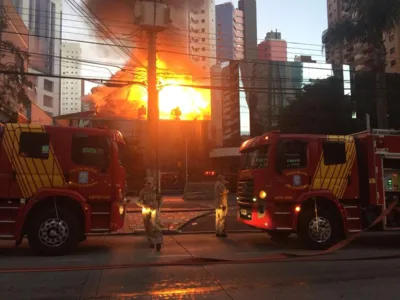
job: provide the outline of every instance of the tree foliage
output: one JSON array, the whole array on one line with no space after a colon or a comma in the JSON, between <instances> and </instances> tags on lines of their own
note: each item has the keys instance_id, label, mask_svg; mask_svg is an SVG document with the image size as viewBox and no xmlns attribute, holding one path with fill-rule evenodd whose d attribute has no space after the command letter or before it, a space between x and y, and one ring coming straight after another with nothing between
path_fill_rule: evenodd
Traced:
<instances>
[{"instance_id":1,"label":"tree foliage","mask_svg":"<svg viewBox=\"0 0 400 300\"><path fill-rule=\"evenodd\" d=\"M361 130L357 120L352 118L352 114L355 109L355 106L348 96L344 96L343 81L336 77L328 77L330 78L314 80L314 82L304 86L302 90L296 95L296 99L281 111L279 123L282 132L293 133L326 134L348 134Z\"/></svg>"},{"instance_id":2,"label":"tree foliage","mask_svg":"<svg viewBox=\"0 0 400 300\"><path fill-rule=\"evenodd\" d=\"M30 103L30 100L27 92L27 88L32 88L32 84L24 74L25 70L24 63L28 58L27 54L22 51L12 43L2 38L0 40L0 108L10 116L8 122L17 122L18 111L13 106L14 103L20 104L25 107ZM3 12L3 16L0 22L0 35L3 35L2 31L6 30L9 20Z\"/></svg>"}]
</instances>

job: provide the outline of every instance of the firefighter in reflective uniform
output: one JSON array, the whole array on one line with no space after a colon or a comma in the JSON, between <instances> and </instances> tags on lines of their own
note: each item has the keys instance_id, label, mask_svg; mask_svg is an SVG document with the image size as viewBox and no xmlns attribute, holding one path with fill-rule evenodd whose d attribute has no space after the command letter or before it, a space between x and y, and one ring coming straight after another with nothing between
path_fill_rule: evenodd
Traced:
<instances>
[{"instance_id":1,"label":"firefighter in reflective uniform","mask_svg":"<svg viewBox=\"0 0 400 300\"><path fill-rule=\"evenodd\" d=\"M228 211L228 195L229 191L226 187L226 183L224 175L219 175L217 181L215 185L215 200L216 222L216 237L227 237L226 230L226 219Z\"/></svg>"},{"instance_id":2,"label":"firefighter in reflective uniform","mask_svg":"<svg viewBox=\"0 0 400 300\"><path fill-rule=\"evenodd\" d=\"M147 178L145 182L145 186L139 193L139 198L137 203L142 209L142 215L145 229L149 244L151 248L157 247L156 248L158 252L161 248L162 243L163 245L162 227L159 219L159 215L162 202L161 196L156 192L154 185L154 180L151 178Z\"/></svg>"}]
</instances>

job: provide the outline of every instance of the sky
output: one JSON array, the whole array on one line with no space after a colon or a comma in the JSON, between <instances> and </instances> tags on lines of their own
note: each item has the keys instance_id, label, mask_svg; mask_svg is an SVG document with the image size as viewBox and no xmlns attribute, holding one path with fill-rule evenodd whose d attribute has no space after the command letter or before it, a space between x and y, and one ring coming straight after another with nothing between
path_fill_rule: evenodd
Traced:
<instances>
[{"instance_id":1,"label":"sky","mask_svg":"<svg viewBox=\"0 0 400 300\"><path fill-rule=\"evenodd\" d=\"M297 54L312 55L314 60L323 63L325 59L322 52L322 46L321 39L322 33L327 27L327 7L326 0L257 0L257 25L259 43L265 38L267 32L273 30L279 30L282 34L282 38L288 42L288 56L289 60ZM220 0L216 0L216 4L231 2L237 7L237 0L232 1Z\"/></svg>"},{"instance_id":2,"label":"sky","mask_svg":"<svg viewBox=\"0 0 400 300\"><path fill-rule=\"evenodd\" d=\"M313 59L320 63L325 63L325 58L322 50L321 37L322 33L327 27L326 0L257 0L257 13L258 33L259 43L263 40L267 32L273 30L279 30L282 34L282 38L286 40L288 44L288 60L293 61L294 56L302 54L307 55L312 55ZM95 72L98 77L109 77L110 73L117 70L111 67L97 67L86 64L83 68L82 72L84 76L90 76ZM77 23L72 21L71 26L63 34L64 37L82 40L82 27L75 30L73 28ZM83 59L93 59L93 52L97 52L94 45L86 44L82 44L83 48ZM73 20L77 19L76 14L64 1L63 9L65 13L73 14L66 17ZM115 57L105 57L96 53L96 60L102 60L106 62L115 61L116 64L124 64L121 61L117 62ZM237 7L238 0L229 1L225 0L216 0L216 4L231 2ZM90 84L86 88L87 93L93 85Z\"/></svg>"}]
</instances>

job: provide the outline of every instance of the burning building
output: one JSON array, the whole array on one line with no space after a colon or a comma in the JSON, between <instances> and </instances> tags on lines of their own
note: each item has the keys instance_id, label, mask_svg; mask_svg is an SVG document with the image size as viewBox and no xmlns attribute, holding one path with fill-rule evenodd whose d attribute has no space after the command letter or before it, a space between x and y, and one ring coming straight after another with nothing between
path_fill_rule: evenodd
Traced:
<instances>
[{"instance_id":1,"label":"burning building","mask_svg":"<svg viewBox=\"0 0 400 300\"><path fill-rule=\"evenodd\" d=\"M204 84L204 79L210 77L209 71L205 71L201 64L196 63L190 56L190 35L185 28L178 30L183 25L187 25L186 15L187 7L172 0L171 7L173 21L166 31L159 32L157 40L157 73L159 96L160 119L167 120L176 120L178 110L180 120L209 120L211 116L210 89L195 88ZM93 89L91 94L85 97L84 101L92 103L99 116L110 117L136 118L141 119L146 118L147 102L147 37L145 32L141 32L139 28L131 22L133 15L134 6L134 1L87 0L87 4L98 18L111 30L115 29L114 36L120 36L126 47L131 49L131 58L122 69L109 79L113 80L113 86L100 86ZM126 36L129 31L138 33L132 36L132 42L127 41ZM131 24L131 28L120 29L119 23ZM128 84L128 82L136 82L136 84Z\"/></svg>"},{"instance_id":2,"label":"burning building","mask_svg":"<svg viewBox=\"0 0 400 300\"><path fill-rule=\"evenodd\" d=\"M157 75L159 110L159 149L159 163L162 171L174 171L185 168L185 160L189 160L188 169L201 169L207 166L209 148L209 121L211 117L211 89L202 88L210 74L202 65L195 62L190 55L190 35L187 28L180 26L187 24L187 7L179 1L171 1L172 18L173 22L167 29L159 33L157 37ZM146 33L140 30L132 21L135 1L87 0L86 3L95 16L123 43L123 49L130 49L130 58L122 68L110 78L110 83L93 88L90 94L83 97L82 101L90 104L91 112L63 116L59 118L67 121L70 126L87 126L96 127L101 125L120 130L127 140L128 144L136 145L145 155L148 139L147 105L148 101L147 82L147 52L148 44ZM97 35L104 37L104 31L98 30Z\"/></svg>"}]
</instances>

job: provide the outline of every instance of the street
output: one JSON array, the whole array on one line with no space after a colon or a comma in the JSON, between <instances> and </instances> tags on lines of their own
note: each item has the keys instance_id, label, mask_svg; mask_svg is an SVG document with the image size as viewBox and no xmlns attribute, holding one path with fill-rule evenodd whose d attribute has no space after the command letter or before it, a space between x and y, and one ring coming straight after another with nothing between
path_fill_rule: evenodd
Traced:
<instances>
[{"instance_id":1,"label":"street","mask_svg":"<svg viewBox=\"0 0 400 300\"><path fill-rule=\"evenodd\" d=\"M295 236L291 237L283 246L272 241L263 233L239 233L229 235L227 239L217 239L213 234L198 234L165 236L165 246L159 254L148 248L143 236L101 236L91 237L79 247L75 253L62 257L36 257L28 250L26 242L20 248L13 248L11 243L0 242L0 283L3 299L258 299L346 299L394 299L397 293L400 270L400 259L399 255L400 235L396 233L367 233L348 247L333 254L313 257L277 259L265 262L257 262L237 263L241 260L255 259L282 252L297 253L312 253L301 249ZM188 266L170 264L177 261L191 259L195 257L199 257L235 260L226 264L204 264ZM43 272L40 268L69 268L80 267L85 269L79 271L67 271ZM107 269L89 270L103 265L115 265ZM4 273L4 269L17 269L22 269L15 273ZM29 268L35 268L34 272L29 272ZM166 263L160 266L153 266L160 263ZM149 266L136 264L154 264Z\"/></svg>"}]
</instances>

